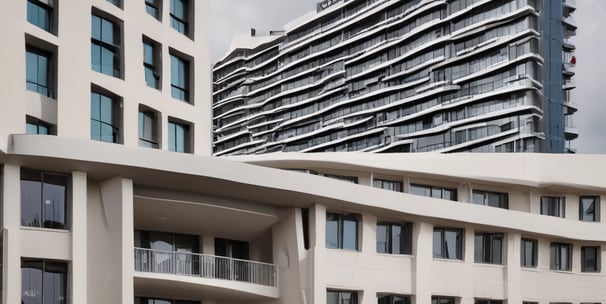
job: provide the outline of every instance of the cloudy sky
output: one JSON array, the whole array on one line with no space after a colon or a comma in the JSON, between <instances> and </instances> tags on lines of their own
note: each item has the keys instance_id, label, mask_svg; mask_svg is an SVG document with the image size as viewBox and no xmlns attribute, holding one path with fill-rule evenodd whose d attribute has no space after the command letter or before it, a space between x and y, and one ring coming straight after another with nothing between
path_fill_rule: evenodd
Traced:
<instances>
[{"instance_id":1,"label":"cloudy sky","mask_svg":"<svg viewBox=\"0 0 606 304\"><path fill-rule=\"evenodd\" d=\"M578 105L579 111L574 116L574 123L579 128L580 137L574 141L572 147L578 149L578 153L606 153L606 74L606 28L606 0L578 0L575 15L579 28L575 40L577 48L577 59L576 76L577 88L573 92L574 102ZM261 32L265 32L282 29L284 24L310 11L315 10L315 4L320 0L212 0L212 56L214 62L222 57L229 48L233 36L250 34L250 28L255 28Z\"/></svg>"}]
</instances>

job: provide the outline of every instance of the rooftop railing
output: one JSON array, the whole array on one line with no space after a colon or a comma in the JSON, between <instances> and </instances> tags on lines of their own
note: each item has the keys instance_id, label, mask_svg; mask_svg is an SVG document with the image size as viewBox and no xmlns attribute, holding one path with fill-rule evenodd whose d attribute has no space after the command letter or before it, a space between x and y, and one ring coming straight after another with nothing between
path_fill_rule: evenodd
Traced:
<instances>
[{"instance_id":1,"label":"rooftop railing","mask_svg":"<svg viewBox=\"0 0 606 304\"><path fill-rule=\"evenodd\" d=\"M277 276L276 265L254 261L237 259L226 257L202 254L148 249L142 248L135 248L135 271L168 274L173 274L183 276L228 280L268 286L277 287Z\"/></svg>"}]
</instances>

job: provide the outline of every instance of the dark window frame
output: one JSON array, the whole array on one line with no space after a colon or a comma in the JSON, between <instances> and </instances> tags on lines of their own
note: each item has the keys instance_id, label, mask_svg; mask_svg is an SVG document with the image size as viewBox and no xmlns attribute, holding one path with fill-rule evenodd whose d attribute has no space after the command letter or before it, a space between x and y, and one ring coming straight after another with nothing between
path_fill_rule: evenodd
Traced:
<instances>
[{"instance_id":1,"label":"dark window frame","mask_svg":"<svg viewBox=\"0 0 606 304\"><path fill-rule=\"evenodd\" d=\"M171 62L171 94L172 98L183 101L188 103L192 103L191 88L192 81L191 76L191 64L190 60L185 58L181 55L174 52L170 52ZM176 71L178 75L174 74L176 68L172 65L178 64ZM183 83L181 83L180 78L183 78ZM181 65L183 69L181 71Z\"/></svg>"},{"instance_id":2,"label":"dark window frame","mask_svg":"<svg viewBox=\"0 0 606 304\"><path fill-rule=\"evenodd\" d=\"M402 181L398 181L385 179L373 179L373 187L376 188L392 191L399 192L403 192L403 183ZM386 186L388 185L389 187Z\"/></svg>"},{"instance_id":3,"label":"dark window frame","mask_svg":"<svg viewBox=\"0 0 606 304\"><path fill-rule=\"evenodd\" d=\"M121 142L121 128L122 114L120 110L122 102L120 98L115 95L106 93L99 90L93 89L91 92L91 139L96 141L120 144ZM111 122L105 121L103 119L103 102L102 97L111 100ZM95 95L99 95L99 105L98 103L99 118L93 117L93 109L96 108L95 103ZM110 135L103 135L104 126L110 127L112 131L111 140L104 140L105 137ZM98 124L99 132L99 136L97 139L93 134L94 124Z\"/></svg>"},{"instance_id":4,"label":"dark window frame","mask_svg":"<svg viewBox=\"0 0 606 304\"><path fill-rule=\"evenodd\" d=\"M55 88L54 84L55 68L54 62L55 60L53 53L43 49L29 45L26 45L26 87L28 91L35 92L44 96L51 98L55 98ZM39 79L39 73L35 73L38 77L37 81L29 80L28 78L27 71L30 63L27 58L29 54L37 56L36 58L43 57L45 58L47 63L45 69L46 83L41 82ZM39 60L37 60L36 70L39 71Z\"/></svg>"},{"instance_id":5,"label":"dark window frame","mask_svg":"<svg viewBox=\"0 0 606 304\"><path fill-rule=\"evenodd\" d=\"M191 130L193 127L190 123L179 120L176 120L172 118L168 118L168 132L167 136L168 144L168 149L170 152L185 153L193 153L193 145L191 141ZM179 131L178 127L182 129L183 133L183 149L180 148L178 144L179 137L178 136ZM175 129L171 132L171 128Z\"/></svg>"},{"instance_id":6,"label":"dark window frame","mask_svg":"<svg viewBox=\"0 0 606 304\"><path fill-rule=\"evenodd\" d=\"M20 203L21 217L21 227L29 227L49 229L66 230L70 230L70 212L71 202L70 198L71 188L71 176L68 174L31 169L25 168L21 168L21 175L20 179L21 189L21 199ZM38 201L26 201L29 197L24 196L24 182L35 183L39 183L40 191L40 196ZM39 205L38 211L39 219L29 223L23 221L27 220L22 216L27 213L23 211L25 207L35 207ZM52 197L53 193L57 195L56 186L63 186L62 193L58 195L64 199L58 202L47 198L47 194ZM51 204L53 217L51 221L47 219L46 205ZM55 212L55 205L57 205L59 210L63 209L63 213ZM48 193L45 189L47 185L51 188ZM63 218L63 222L57 220L57 218ZM25 191L30 195L33 193L30 191Z\"/></svg>"},{"instance_id":7,"label":"dark window frame","mask_svg":"<svg viewBox=\"0 0 606 304\"><path fill-rule=\"evenodd\" d=\"M26 134L35 135L35 134L40 135L56 135L54 125L39 119L30 116L26 116ZM30 126L36 128L36 132L30 132ZM46 129L46 132L41 131L41 129L41 128L45 128L42 130Z\"/></svg>"},{"instance_id":8,"label":"dark window frame","mask_svg":"<svg viewBox=\"0 0 606 304\"><path fill-rule=\"evenodd\" d=\"M55 34L55 28L54 24L55 12L54 6L51 6L41 1L35 0L27 0L27 21L31 24L52 34ZM39 10L44 11L47 15L47 19L44 24L40 24L31 19L30 20L30 15L35 13L39 13L39 11L34 12L29 10L32 6Z\"/></svg>"},{"instance_id":9,"label":"dark window frame","mask_svg":"<svg viewBox=\"0 0 606 304\"><path fill-rule=\"evenodd\" d=\"M161 21L162 17L162 0L145 0L146 12L151 16L155 18L156 20Z\"/></svg>"},{"instance_id":10,"label":"dark window frame","mask_svg":"<svg viewBox=\"0 0 606 304\"><path fill-rule=\"evenodd\" d=\"M541 196L540 203L540 209L541 215L551 216L556 217L565 218L566 214L566 200L565 196Z\"/></svg>"},{"instance_id":11,"label":"dark window frame","mask_svg":"<svg viewBox=\"0 0 606 304\"><path fill-rule=\"evenodd\" d=\"M456 299L455 297L441 296L432 296L431 299L431 304L454 304L456 303Z\"/></svg>"},{"instance_id":12,"label":"dark window frame","mask_svg":"<svg viewBox=\"0 0 606 304\"><path fill-rule=\"evenodd\" d=\"M413 223L409 222L398 223L390 222L378 222L376 226L377 226L376 235L376 249L377 253L386 254L391 254L412 255L412 248L413 244L412 240L413 234ZM382 251L380 250L379 241L379 226L384 226L386 230L386 250ZM399 251L395 253L394 238L394 227L399 227L400 234L399 239L399 246L398 244Z\"/></svg>"},{"instance_id":13,"label":"dark window frame","mask_svg":"<svg viewBox=\"0 0 606 304\"><path fill-rule=\"evenodd\" d=\"M342 213L326 211L326 222L328 225L329 218L334 217L337 224L337 231L336 246L329 244L329 229L325 229L326 231L326 238L325 243L326 248L331 249L336 249L352 251L360 251L360 239L361 219L360 215L356 214ZM355 248L345 248L345 222L355 222Z\"/></svg>"},{"instance_id":14,"label":"dark window frame","mask_svg":"<svg viewBox=\"0 0 606 304\"><path fill-rule=\"evenodd\" d=\"M171 27L178 32L188 36L190 35L190 22L191 6L192 4L190 0L170 0L170 19ZM180 1L183 6L183 16L179 16L176 11L175 6L176 1Z\"/></svg>"},{"instance_id":15,"label":"dark window frame","mask_svg":"<svg viewBox=\"0 0 606 304\"><path fill-rule=\"evenodd\" d=\"M524 268L536 268L538 264L538 241L534 239L522 238L521 241L521 267ZM530 264L526 263L527 259L526 258L525 244L531 244L531 251Z\"/></svg>"},{"instance_id":16,"label":"dark window frame","mask_svg":"<svg viewBox=\"0 0 606 304\"><path fill-rule=\"evenodd\" d=\"M439 227L434 227L433 232L433 247L433 257L438 259L459 260L464 260L464 253L465 233L464 229L457 228ZM446 238L446 233L456 233L457 237L455 247L455 254L452 258L451 255L448 251L448 246ZM440 253L436 255L436 247L435 249L436 242L435 237L436 233L440 233Z\"/></svg>"},{"instance_id":17,"label":"dark window frame","mask_svg":"<svg viewBox=\"0 0 606 304\"><path fill-rule=\"evenodd\" d=\"M594 195L595 196L588 195L584 195L579 197L579 220L581 221L596 222L600 222L600 207L601 205L600 196ZM585 207L584 199L593 199L593 212L586 212L588 208ZM587 214L594 214L591 218Z\"/></svg>"},{"instance_id":18,"label":"dark window frame","mask_svg":"<svg viewBox=\"0 0 606 304\"><path fill-rule=\"evenodd\" d=\"M46 286L45 288L45 283L48 279L47 274L51 274L51 278L55 278L57 274L63 274L61 295L63 299L60 303L70 303L69 294L69 289L68 285L69 281L69 267L68 262L43 259L22 258L20 267L21 271L22 281L21 292L22 302L30 302L23 300L24 292L23 292L25 288L35 288L39 286L26 286L25 282L32 284L39 282L40 293L38 294L40 302L44 303L45 293L47 289L53 289L52 287ZM40 280L28 280L29 276L24 273L27 269L35 269L41 271L40 276ZM55 293L53 296L57 296Z\"/></svg>"},{"instance_id":19,"label":"dark window frame","mask_svg":"<svg viewBox=\"0 0 606 304\"><path fill-rule=\"evenodd\" d=\"M474 262L477 263L489 264L498 265L503 265L504 261L504 251L506 240L504 233L489 233L479 232L475 233L474 240ZM500 241L500 252L496 252L494 247L496 241ZM478 255L478 245L481 249L481 251Z\"/></svg>"},{"instance_id":20,"label":"dark window frame","mask_svg":"<svg viewBox=\"0 0 606 304\"><path fill-rule=\"evenodd\" d=\"M344 290L338 290L328 289L326 293L327 297L327 299L326 303L329 304L333 304L333 302L329 302L330 298L330 294L335 294L337 297L337 303L335 304L347 303L343 302L345 294L346 296L347 294L351 302L347 302L349 304L358 304L358 291Z\"/></svg>"},{"instance_id":21,"label":"dark window frame","mask_svg":"<svg viewBox=\"0 0 606 304\"><path fill-rule=\"evenodd\" d=\"M505 192L488 191L484 190L474 189L472 192L472 203L474 204L505 209L509 209L509 193ZM495 203L490 201L490 196L495 195L498 199L498 202ZM483 196L482 202L477 201L476 198L479 194Z\"/></svg>"},{"instance_id":22,"label":"dark window frame","mask_svg":"<svg viewBox=\"0 0 606 304\"><path fill-rule=\"evenodd\" d=\"M601 246L581 246L581 271L589 273L601 273ZM596 251L593 257L595 265L588 265L588 259L592 257L588 256L590 250Z\"/></svg>"},{"instance_id":23,"label":"dark window frame","mask_svg":"<svg viewBox=\"0 0 606 304\"><path fill-rule=\"evenodd\" d=\"M122 78L123 74L121 63L122 65L122 22L106 16L102 13L94 12L91 15L91 67L93 71L113 77ZM105 51L112 53L111 73L103 69L108 67L105 63L103 52ZM104 38L104 22L111 24L111 42ZM99 30L98 37L95 37L94 24L97 20L94 18L98 18L99 26ZM95 48L98 48L98 67L95 66L95 56L93 55Z\"/></svg>"},{"instance_id":24,"label":"dark window frame","mask_svg":"<svg viewBox=\"0 0 606 304\"><path fill-rule=\"evenodd\" d=\"M407 295L393 294L377 294L377 303L380 304L411 304L411 296Z\"/></svg>"},{"instance_id":25,"label":"dark window frame","mask_svg":"<svg viewBox=\"0 0 606 304\"><path fill-rule=\"evenodd\" d=\"M425 184L411 183L410 188L410 194L427 197L442 199L446 200L457 201L458 197L457 189L453 188L449 188L440 186L427 185ZM417 193L414 192L415 187L417 189L423 189L425 192L425 194ZM453 194L453 198L447 198L446 195L447 191ZM439 191L440 195L438 196L434 195L435 191Z\"/></svg>"},{"instance_id":26,"label":"dark window frame","mask_svg":"<svg viewBox=\"0 0 606 304\"><path fill-rule=\"evenodd\" d=\"M147 86L159 90L161 90L162 79L161 46L159 43L149 38L144 36L142 40L143 48L143 55L144 77ZM151 63L147 57L147 46L151 51ZM151 79L148 77L152 77Z\"/></svg>"},{"instance_id":27,"label":"dark window frame","mask_svg":"<svg viewBox=\"0 0 606 304\"><path fill-rule=\"evenodd\" d=\"M145 147L157 149L160 147L159 126L158 112L150 108L146 107L140 105L138 113L138 147ZM151 129L147 133L147 125ZM150 123L146 124L148 118Z\"/></svg>"},{"instance_id":28,"label":"dark window frame","mask_svg":"<svg viewBox=\"0 0 606 304\"><path fill-rule=\"evenodd\" d=\"M566 243L552 242L550 245L550 269L560 271L572 271L573 251L573 245ZM562 258L562 253L566 249L568 257L566 259L565 264Z\"/></svg>"}]
</instances>

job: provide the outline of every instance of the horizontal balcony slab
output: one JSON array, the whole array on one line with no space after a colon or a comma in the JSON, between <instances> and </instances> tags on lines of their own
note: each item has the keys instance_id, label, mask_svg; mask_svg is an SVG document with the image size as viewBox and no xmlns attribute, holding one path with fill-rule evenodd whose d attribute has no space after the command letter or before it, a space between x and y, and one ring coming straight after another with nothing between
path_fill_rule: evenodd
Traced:
<instances>
[{"instance_id":1,"label":"horizontal balcony slab","mask_svg":"<svg viewBox=\"0 0 606 304\"><path fill-rule=\"evenodd\" d=\"M183 275L143 272L136 272L134 274L134 289L135 295L140 296L164 298L174 298L196 300L217 300L231 302L242 302L265 301L279 298L279 291L277 287L266 286L236 281L209 278L193 277Z\"/></svg>"}]
</instances>

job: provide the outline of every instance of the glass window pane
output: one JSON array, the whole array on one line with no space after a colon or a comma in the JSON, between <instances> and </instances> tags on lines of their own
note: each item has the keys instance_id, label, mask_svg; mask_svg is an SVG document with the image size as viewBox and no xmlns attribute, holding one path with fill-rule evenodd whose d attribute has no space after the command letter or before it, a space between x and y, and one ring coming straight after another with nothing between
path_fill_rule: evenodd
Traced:
<instances>
[{"instance_id":1,"label":"glass window pane","mask_svg":"<svg viewBox=\"0 0 606 304\"><path fill-rule=\"evenodd\" d=\"M101 48L99 45L93 44L91 46L91 60L92 70L97 72L101 72Z\"/></svg>"},{"instance_id":2,"label":"glass window pane","mask_svg":"<svg viewBox=\"0 0 606 304\"><path fill-rule=\"evenodd\" d=\"M91 23L92 25L91 34L92 38L97 40L101 40L101 20L98 16L92 15L92 19Z\"/></svg>"},{"instance_id":3,"label":"glass window pane","mask_svg":"<svg viewBox=\"0 0 606 304\"><path fill-rule=\"evenodd\" d=\"M37 83L38 77L38 60L37 62L38 57L37 54L30 52L26 52L26 81L28 82Z\"/></svg>"},{"instance_id":4,"label":"glass window pane","mask_svg":"<svg viewBox=\"0 0 606 304\"><path fill-rule=\"evenodd\" d=\"M114 40L114 27L113 23L108 20L104 19L101 19L101 38L100 40L104 42L112 45L116 44Z\"/></svg>"},{"instance_id":5,"label":"glass window pane","mask_svg":"<svg viewBox=\"0 0 606 304\"><path fill-rule=\"evenodd\" d=\"M377 225L376 238L377 240L376 249L378 253L388 253L388 226L386 225Z\"/></svg>"},{"instance_id":6,"label":"glass window pane","mask_svg":"<svg viewBox=\"0 0 606 304\"><path fill-rule=\"evenodd\" d=\"M474 261L477 262L484 262L484 235L480 234L476 234L474 238Z\"/></svg>"},{"instance_id":7,"label":"glass window pane","mask_svg":"<svg viewBox=\"0 0 606 304\"><path fill-rule=\"evenodd\" d=\"M21 293L22 304L43 304L43 297L42 292L43 288L43 270L42 263L38 262L22 261L21 272L21 276L22 284L21 282L22 295Z\"/></svg>"},{"instance_id":8,"label":"glass window pane","mask_svg":"<svg viewBox=\"0 0 606 304\"><path fill-rule=\"evenodd\" d=\"M338 215L334 214L327 214L326 223L326 247L329 248L339 248L339 242L338 238L339 232L338 225L339 227Z\"/></svg>"},{"instance_id":9,"label":"glass window pane","mask_svg":"<svg viewBox=\"0 0 606 304\"><path fill-rule=\"evenodd\" d=\"M442 257L442 230L434 229L433 236L433 256L436 257Z\"/></svg>"},{"instance_id":10,"label":"glass window pane","mask_svg":"<svg viewBox=\"0 0 606 304\"><path fill-rule=\"evenodd\" d=\"M67 304L66 289L67 275L66 270L58 266L54 267L50 266L54 263L46 263L45 271L44 273L43 292L44 304L50 303L55 304Z\"/></svg>"},{"instance_id":11,"label":"glass window pane","mask_svg":"<svg viewBox=\"0 0 606 304\"><path fill-rule=\"evenodd\" d=\"M62 229L66 228L66 223L65 219L66 213L66 194L67 180L66 176L48 174L44 174L43 195L43 200L44 218L43 227L50 228Z\"/></svg>"},{"instance_id":12,"label":"glass window pane","mask_svg":"<svg viewBox=\"0 0 606 304\"><path fill-rule=\"evenodd\" d=\"M353 219L343 219L343 249L353 250L357 250L357 233L358 229L357 220Z\"/></svg>"},{"instance_id":13,"label":"glass window pane","mask_svg":"<svg viewBox=\"0 0 606 304\"><path fill-rule=\"evenodd\" d=\"M41 227L42 217L41 203L42 195L42 184L39 179L39 176L27 176L23 171L20 184L21 186L21 225L26 226L37 227Z\"/></svg>"},{"instance_id":14,"label":"glass window pane","mask_svg":"<svg viewBox=\"0 0 606 304\"><path fill-rule=\"evenodd\" d=\"M502 252L503 250L502 245L503 239L502 241L502 236L498 235L493 235L492 240L492 245L491 252L492 254L491 259L491 263L496 264L502 264Z\"/></svg>"},{"instance_id":15,"label":"glass window pane","mask_svg":"<svg viewBox=\"0 0 606 304\"><path fill-rule=\"evenodd\" d=\"M392 225L391 228L392 229L391 234L391 239L392 249L391 253L399 254L402 253L401 250L401 243L400 245L402 231L401 226L397 225Z\"/></svg>"},{"instance_id":16,"label":"glass window pane","mask_svg":"<svg viewBox=\"0 0 606 304\"><path fill-rule=\"evenodd\" d=\"M458 241L459 237L457 231L446 231L444 232L445 252L445 257L449 259L456 259L460 256L459 255L457 251L458 245Z\"/></svg>"}]
</instances>

